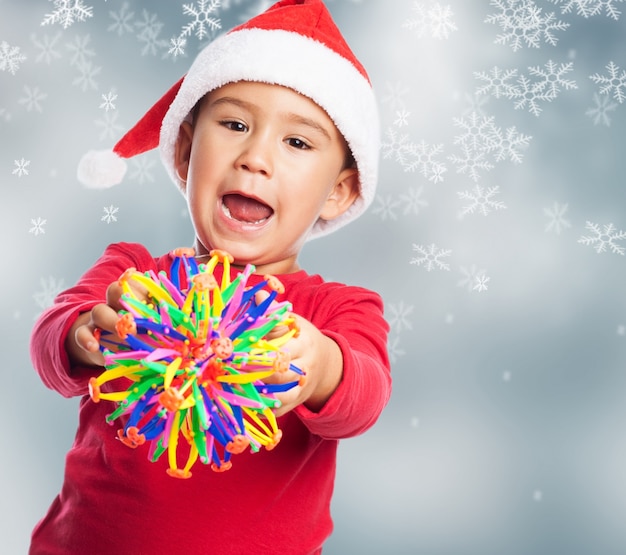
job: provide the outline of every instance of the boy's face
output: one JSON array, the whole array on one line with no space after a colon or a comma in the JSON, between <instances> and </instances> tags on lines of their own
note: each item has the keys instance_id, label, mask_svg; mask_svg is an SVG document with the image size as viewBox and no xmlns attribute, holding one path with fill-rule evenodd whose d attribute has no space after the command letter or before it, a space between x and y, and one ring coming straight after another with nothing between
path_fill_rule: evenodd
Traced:
<instances>
[{"instance_id":1,"label":"boy's face","mask_svg":"<svg viewBox=\"0 0 626 555\"><path fill-rule=\"evenodd\" d=\"M202 100L193 125L186 123L182 125L176 147L176 165L187 199L191 217L196 233L196 252L203 254L214 248L226 250L234 257L236 264L255 264L258 272L287 273L297 270L297 256L311 228L319 218L333 219L344 213L358 195L358 176L356 168L344 168L347 150L343 138L326 112L311 100L285 87L253 82L236 82L212 91Z\"/></svg>"}]
</instances>

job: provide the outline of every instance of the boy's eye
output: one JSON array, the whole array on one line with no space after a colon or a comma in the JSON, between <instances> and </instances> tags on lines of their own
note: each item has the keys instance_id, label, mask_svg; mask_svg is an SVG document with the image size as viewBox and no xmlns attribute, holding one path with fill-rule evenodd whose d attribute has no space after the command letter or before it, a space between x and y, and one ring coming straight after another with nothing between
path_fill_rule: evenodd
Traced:
<instances>
[{"instance_id":1,"label":"boy's eye","mask_svg":"<svg viewBox=\"0 0 626 555\"><path fill-rule=\"evenodd\" d=\"M301 139L297 138L289 138L288 140L287 138L287 143L295 148L300 149L309 149L310 147L308 144Z\"/></svg>"},{"instance_id":2,"label":"boy's eye","mask_svg":"<svg viewBox=\"0 0 626 555\"><path fill-rule=\"evenodd\" d=\"M228 129L239 132L244 132L247 130L247 126L244 124L238 121L223 121L219 123Z\"/></svg>"}]
</instances>

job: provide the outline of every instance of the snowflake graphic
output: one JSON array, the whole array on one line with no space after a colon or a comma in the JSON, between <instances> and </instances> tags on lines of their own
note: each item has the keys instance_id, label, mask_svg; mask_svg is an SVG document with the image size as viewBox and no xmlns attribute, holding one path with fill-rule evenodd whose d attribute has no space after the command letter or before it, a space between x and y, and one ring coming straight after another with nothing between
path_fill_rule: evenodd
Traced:
<instances>
[{"instance_id":1,"label":"snowflake graphic","mask_svg":"<svg viewBox=\"0 0 626 555\"><path fill-rule=\"evenodd\" d=\"M145 8L142 12L142 19L135 22L135 26L138 30L136 37L143 46L141 53L142 56L151 55L156 56L160 50L166 49L170 46L167 40L159 38L161 32L163 28L163 24L158 18L157 14L151 14Z\"/></svg>"},{"instance_id":2,"label":"snowflake graphic","mask_svg":"<svg viewBox=\"0 0 626 555\"><path fill-rule=\"evenodd\" d=\"M426 4L422 2L414 1L412 11L415 12L415 17L407 19L402 26L402 27L415 32L420 39L425 34L429 34L432 38L439 39L448 39L451 32L458 30L456 24L453 20L454 14L449 6L443 6L438 2L430 2Z\"/></svg>"},{"instance_id":3,"label":"snowflake graphic","mask_svg":"<svg viewBox=\"0 0 626 555\"><path fill-rule=\"evenodd\" d=\"M585 115L592 118L594 125L602 124L609 127L611 123L611 119L608 113L613 111L617 108L618 104L612 101L608 95L601 96L597 93L593 93L593 100L594 104L592 107L585 111Z\"/></svg>"},{"instance_id":4,"label":"snowflake graphic","mask_svg":"<svg viewBox=\"0 0 626 555\"><path fill-rule=\"evenodd\" d=\"M91 36L87 34L87 35L75 37L73 42L67 44L67 50L71 53L70 61L70 65L79 69L84 65L88 63L90 59L96 55L95 51L90 48Z\"/></svg>"},{"instance_id":5,"label":"snowflake graphic","mask_svg":"<svg viewBox=\"0 0 626 555\"><path fill-rule=\"evenodd\" d=\"M405 330L412 330L412 325L409 319L414 309L414 305L405 305L404 301L400 301L399 303L391 303L386 306L389 312L387 318L390 326L396 333L400 333Z\"/></svg>"},{"instance_id":6,"label":"snowflake graphic","mask_svg":"<svg viewBox=\"0 0 626 555\"><path fill-rule=\"evenodd\" d=\"M399 359L407 353L399 346L400 338L397 336L391 336L395 334L391 334L388 338L387 344L387 348L389 356L391 363L396 363Z\"/></svg>"},{"instance_id":7,"label":"snowflake graphic","mask_svg":"<svg viewBox=\"0 0 626 555\"><path fill-rule=\"evenodd\" d=\"M494 123L494 118L490 116L481 116L473 111L469 116L460 118L453 118L454 127L459 127L462 132L454 137L454 144L459 145L460 154L452 154L448 158L457 168L457 173L468 174L473 181L477 182L481 176L481 172L492 170L495 165L485 157L497 146L498 130Z\"/></svg>"},{"instance_id":8,"label":"snowflake graphic","mask_svg":"<svg viewBox=\"0 0 626 555\"><path fill-rule=\"evenodd\" d=\"M474 285L472 289L473 291L482 292L486 291L488 288L488 282L489 282L491 278L485 275L476 276Z\"/></svg>"},{"instance_id":9,"label":"snowflake graphic","mask_svg":"<svg viewBox=\"0 0 626 555\"><path fill-rule=\"evenodd\" d=\"M112 112L105 112L104 117L94 121L97 127L102 128L99 137L100 141L109 140L113 140L124 129L122 125L118 123L119 112L116 111Z\"/></svg>"},{"instance_id":10,"label":"snowflake graphic","mask_svg":"<svg viewBox=\"0 0 626 555\"><path fill-rule=\"evenodd\" d=\"M501 70L498 66L494 66L489 72L474 72L474 77L485 82L484 85L476 89L476 95L490 95L497 99L502 97L510 98L516 86L509 81L517 76L517 69Z\"/></svg>"},{"instance_id":11,"label":"snowflake graphic","mask_svg":"<svg viewBox=\"0 0 626 555\"><path fill-rule=\"evenodd\" d=\"M116 215L119 210L119 207L115 207L111 205L103 208L104 214L100 219L108 224L118 221Z\"/></svg>"},{"instance_id":12,"label":"snowflake graphic","mask_svg":"<svg viewBox=\"0 0 626 555\"><path fill-rule=\"evenodd\" d=\"M464 200L469 200L470 204L462 208L460 215L464 216L468 214L472 214L476 211L486 216L493 211L507 208L505 204L492 198L499 193L499 186L489 187L486 190L477 184L472 191L463 191L457 193L459 199Z\"/></svg>"},{"instance_id":13,"label":"snowflake graphic","mask_svg":"<svg viewBox=\"0 0 626 555\"><path fill-rule=\"evenodd\" d=\"M32 88L28 86L24 86L24 96L19 99L18 103L25 106L27 111L29 112L34 110L40 113L44 110L42 110L41 102L47 98L47 94L40 92L36 86Z\"/></svg>"},{"instance_id":14,"label":"snowflake graphic","mask_svg":"<svg viewBox=\"0 0 626 555\"><path fill-rule=\"evenodd\" d=\"M29 229L29 233L31 233L36 236L41 234L45 234L45 230L44 227L47 222L48 221L39 217L35 219L31 219L31 224L33 226Z\"/></svg>"},{"instance_id":15,"label":"snowflake graphic","mask_svg":"<svg viewBox=\"0 0 626 555\"><path fill-rule=\"evenodd\" d=\"M617 230L613 224L604 225L602 231L598 225L587 220L585 228L594 233L594 235L581 237L577 242L586 245L592 245L598 254L604 252L609 248L612 252L623 256L626 252L625 248L615 242L626 238L626 232Z\"/></svg>"},{"instance_id":16,"label":"snowflake graphic","mask_svg":"<svg viewBox=\"0 0 626 555\"><path fill-rule=\"evenodd\" d=\"M109 15L114 22L106 29L110 32L116 33L118 36L133 33L133 22L134 12L129 12L130 6L128 2L124 2L122 6L118 12L110 11Z\"/></svg>"},{"instance_id":17,"label":"snowflake graphic","mask_svg":"<svg viewBox=\"0 0 626 555\"><path fill-rule=\"evenodd\" d=\"M51 38L46 34L40 41L35 34L31 34L31 40L36 48L39 52L34 60L38 63L44 62L49 66L55 59L59 59L63 56L56 49L58 41L61 37L61 32L58 32L55 36Z\"/></svg>"},{"instance_id":18,"label":"snowflake graphic","mask_svg":"<svg viewBox=\"0 0 626 555\"><path fill-rule=\"evenodd\" d=\"M489 102L489 97L484 95L472 94L464 93L465 105L466 105L462 113L463 116L468 116L473 112L480 116L486 116L484 108Z\"/></svg>"},{"instance_id":19,"label":"snowflake graphic","mask_svg":"<svg viewBox=\"0 0 626 555\"><path fill-rule=\"evenodd\" d=\"M621 3L625 0L550 0L552 3L561 5L561 12L564 14L572 12L572 10L576 9L576 14L586 18L601 14L603 7L607 16L615 20L619 19L621 12L614 4Z\"/></svg>"},{"instance_id":20,"label":"snowflake graphic","mask_svg":"<svg viewBox=\"0 0 626 555\"><path fill-rule=\"evenodd\" d=\"M473 264L470 268L463 266L460 269L461 279L457 282L457 286L465 289L469 292L473 291L476 283L482 279L486 274L486 270L482 269L478 269L476 265Z\"/></svg>"},{"instance_id":21,"label":"snowflake graphic","mask_svg":"<svg viewBox=\"0 0 626 555\"><path fill-rule=\"evenodd\" d=\"M199 0L199 2L190 4L183 4L183 14L192 17L192 21L183 27L178 38L181 39L187 38L193 34L200 40L207 38L214 32L222 28L220 18L216 18L211 15L220 7L220 0Z\"/></svg>"},{"instance_id":22,"label":"snowflake graphic","mask_svg":"<svg viewBox=\"0 0 626 555\"><path fill-rule=\"evenodd\" d=\"M443 145L430 145L423 141L419 143L413 143L410 139L408 134L401 134L392 128L388 128L386 132L386 140L381 144L383 159L393 158L403 168L405 172L412 172L417 170L431 182L436 183L443 181L443 176L447 170L445 164L435 158L443 153Z\"/></svg>"},{"instance_id":23,"label":"snowflake graphic","mask_svg":"<svg viewBox=\"0 0 626 555\"><path fill-rule=\"evenodd\" d=\"M41 25L61 24L65 30L77 21L83 21L93 16L93 8L89 6L85 6L82 0L51 0L55 8L53 12L45 15Z\"/></svg>"},{"instance_id":24,"label":"snowflake graphic","mask_svg":"<svg viewBox=\"0 0 626 555\"><path fill-rule=\"evenodd\" d=\"M509 44L514 52L524 47L540 48L542 41L553 46L559 41L555 35L555 31L565 31L570 24L556 20L554 12L544 14L541 8L537 6L533 0L491 0L490 4L501 12L486 16L485 22L499 25L503 32L497 35L494 43L505 45Z\"/></svg>"},{"instance_id":25,"label":"snowflake graphic","mask_svg":"<svg viewBox=\"0 0 626 555\"><path fill-rule=\"evenodd\" d=\"M102 69L100 66L94 66L92 62L88 61L83 63L78 67L79 71L79 75L72 81L72 84L79 87L83 92L87 92L89 90L98 90L98 85L96 78L100 73Z\"/></svg>"},{"instance_id":26,"label":"snowflake graphic","mask_svg":"<svg viewBox=\"0 0 626 555\"><path fill-rule=\"evenodd\" d=\"M400 204L400 201L396 200L390 195L383 196L381 195L376 195L376 205L372 209L372 213L378 215L382 221L386 221L388 218L392 220L397 220L396 210Z\"/></svg>"},{"instance_id":27,"label":"snowflake graphic","mask_svg":"<svg viewBox=\"0 0 626 555\"><path fill-rule=\"evenodd\" d=\"M12 172L12 174L21 177L29 174L28 167L31 163L30 160L25 160L23 157L19 160L14 160L15 167Z\"/></svg>"},{"instance_id":28,"label":"snowflake graphic","mask_svg":"<svg viewBox=\"0 0 626 555\"><path fill-rule=\"evenodd\" d=\"M58 280L51 276L47 278L40 278L41 290L33 294L33 299L37 305L42 311L52 305L56 296L65 288L64 282L62 279Z\"/></svg>"},{"instance_id":29,"label":"snowflake graphic","mask_svg":"<svg viewBox=\"0 0 626 555\"><path fill-rule=\"evenodd\" d=\"M451 256L451 250L438 249L434 243L426 247L422 245L413 244L413 250L419 254L410 260L410 264L414 264L418 266L422 266L429 272L434 269L437 269L449 271L451 266L440 259Z\"/></svg>"},{"instance_id":30,"label":"snowflake graphic","mask_svg":"<svg viewBox=\"0 0 626 555\"><path fill-rule=\"evenodd\" d=\"M556 234L560 234L563 229L571 227L571 223L564 218L568 210L568 204L560 205L559 203L555 202L552 208L544 208L543 211L546 216L550 219L545 228L545 232L550 232L554 231Z\"/></svg>"},{"instance_id":31,"label":"snowflake graphic","mask_svg":"<svg viewBox=\"0 0 626 555\"><path fill-rule=\"evenodd\" d=\"M418 214L420 210L420 208L428 206L428 202L421 198L423 191L423 185L418 188L410 188L408 192L400 195L400 199L404 207L402 212L406 215L411 213Z\"/></svg>"},{"instance_id":32,"label":"snowflake graphic","mask_svg":"<svg viewBox=\"0 0 626 555\"><path fill-rule=\"evenodd\" d=\"M497 65L488 72L474 72L475 78L485 82L475 90L477 95L489 94L496 98L503 97L514 101L514 109L528 109L533 115L538 116L542 110L539 102L550 102L556 98L562 90L569 90L578 88L576 82L563 77L573 70L573 62L558 64L549 59L543 66L534 66L528 67L529 75L518 75L518 69L501 70ZM511 80L517 76L515 83Z\"/></svg>"},{"instance_id":33,"label":"snowflake graphic","mask_svg":"<svg viewBox=\"0 0 626 555\"><path fill-rule=\"evenodd\" d=\"M409 121L410 112L409 112L405 110L400 110L396 111L396 120L394 121L394 125L399 128L404 127L409 125Z\"/></svg>"},{"instance_id":34,"label":"snowflake graphic","mask_svg":"<svg viewBox=\"0 0 626 555\"><path fill-rule=\"evenodd\" d=\"M621 104L626 100L626 70L621 70L612 60L606 67L609 76L596 73L589 77L593 82L600 85L599 92L604 95L612 94L612 97Z\"/></svg>"},{"instance_id":35,"label":"snowflake graphic","mask_svg":"<svg viewBox=\"0 0 626 555\"><path fill-rule=\"evenodd\" d=\"M0 42L0 71L7 71L14 75L15 75L19 68L21 63L27 59L25 55L21 54L20 47L15 46L11 46L5 41Z\"/></svg>"},{"instance_id":36,"label":"snowflake graphic","mask_svg":"<svg viewBox=\"0 0 626 555\"><path fill-rule=\"evenodd\" d=\"M170 47L167 54L171 54L174 58L185 55L185 47L187 43L187 39L179 37L174 37L170 39Z\"/></svg>"},{"instance_id":37,"label":"snowflake graphic","mask_svg":"<svg viewBox=\"0 0 626 555\"><path fill-rule=\"evenodd\" d=\"M392 111L397 111L405 108L404 97L411 91L407 86L400 82L393 83L387 82L385 84L385 91L381 96L381 103L384 105L388 105Z\"/></svg>"},{"instance_id":38,"label":"snowflake graphic","mask_svg":"<svg viewBox=\"0 0 626 555\"><path fill-rule=\"evenodd\" d=\"M118 95L112 91L110 91L106 94L102 94L101 97L103 101L99 106L99 108L103 109L107 112L110 110L115 110L116 108L114 103L118 97Z\"/></svg>"},{"instance_id":39,"label":"snowflake graphic","mask_svg":"<svg viewBox=\"0 0 626 555\"><path fill-rule=\"evenodd\" d=\"M518 132L517 133L516 126L505 129L504 134L501 129L496 127L494 133L486 147L487 151L494 153L494 158L496 161L509 160L515 164L519 164L523 161L521 151L527 148L532 137Z\"/></svg>"},{"instance_id":40,"label":"snowflake graphic","mask_svg":"<svg viewBox=\"0 0 626 555\"><path fill-rule=\"evenodd\" d=\"M140 156L132 159L131 163L132 167L132 171L129 176L129 179L136 181L140 184L143 184L147 182L154 182L155 180L152 171L155 165L155 160L147 156Z\"/></svg>"}]
</instances>

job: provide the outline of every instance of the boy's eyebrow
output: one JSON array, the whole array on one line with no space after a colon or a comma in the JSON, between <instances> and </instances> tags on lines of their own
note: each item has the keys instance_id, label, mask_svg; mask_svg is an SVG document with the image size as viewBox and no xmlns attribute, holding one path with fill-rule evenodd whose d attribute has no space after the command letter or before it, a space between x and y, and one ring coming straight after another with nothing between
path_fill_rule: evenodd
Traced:
<instances>
[{"instance_id":1,"label":"boy's eyebrow","mask_svg":"<svg viewBox=\"0 0 626 555\"><path fill-rule=\"evenodd\" d=\"M330 134L324 126L312 119L296 113L288 112L284 114L287 119L299 124L306 125L319 132L329 140L331 140ZM212 102L212 106L218 106L222 104L233 104L245 109L252 110L256 105L253 104L235 97L225 96L219 98Z\"/></svg>"}]
</instances>

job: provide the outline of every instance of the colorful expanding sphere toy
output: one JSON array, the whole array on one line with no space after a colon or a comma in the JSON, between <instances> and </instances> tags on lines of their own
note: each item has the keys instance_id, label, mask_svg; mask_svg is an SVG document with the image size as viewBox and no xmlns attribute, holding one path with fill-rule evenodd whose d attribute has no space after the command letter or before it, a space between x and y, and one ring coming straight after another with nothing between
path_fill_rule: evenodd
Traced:
<instances>
[{"instance_id":1,"label":"colorful expanding sphere toy","mask_svg":"<svg viewBox=\"0 0 626 555\"><path fill-rule=\"evenodd\" d=\"M197 458L217 471L229 470L231 456L249 448L252 452L275 447L282 435L272 409L280 405L274 393L290 390L304 380L304 373L290 362L290 354L281 347L297 333L289 302L276 302L276 296L283 291L282 284L274 276L266 276L256 285L248 286L247 281L256 268L250 264L231 281L230 274L231 255L222 251L212 251L208 263L197 265L193 249L176 249L169 276L164 272L139 272L130 267L120 278L122 311L115 331L122 342L113 342L103 331L100 338L105 359L105 371L88 383L92 401L109 400L119 405L106 419L109 423L122 416L126 417L125 428L118 430L118 439L132 448L150 441L149 458L154 462L167 450L169 464L168 475L187 479ZM267 384L262 381L275 373L291 370L301 376L299 380L281 384ZM101 385L119 378L128 378L132 383L123 391L105 392ZM189 455L182 469L178 465L177 449L181 434L189 446ZM133 280L148 290L149 302L140 300L129 285ZM288 330L283 335L267 340L268 333L279 325ZM219 285L213 274L216 266L222 263L223 273ZM269 290L269 295L257 305L256 294L262 290Z\"/></svg>"}]
</instances>

